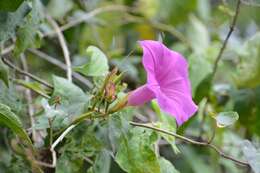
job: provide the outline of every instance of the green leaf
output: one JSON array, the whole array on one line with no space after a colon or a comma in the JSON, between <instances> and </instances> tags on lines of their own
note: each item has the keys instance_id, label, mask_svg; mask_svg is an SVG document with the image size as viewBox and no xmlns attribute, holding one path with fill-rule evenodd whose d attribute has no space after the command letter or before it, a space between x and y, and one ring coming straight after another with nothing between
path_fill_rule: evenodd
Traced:
<instances>
[{"instance_id":1,"label":"green leaf","mask_svg":"<svg viewBox=\"0 0 260 173\"><path fill-rule=\"evenodd\" d=\"M0 123L1 123L5 125L9 128L27 144L33 149L34 148L32 143L29 137L24 129L20 120L11 110L8 106L5 105L0 103Z\"/></svg>"},{"instance_id":2,"label":"green leaf","mask_svg":"<svg viewBox=\"0 0 260 173\"><path fill-rule=\"evenodd\" d=\"M59 97L61 101L61 105L58 108L62 110L67 113L67 117L65 118L69 118L69 121L84 112L86 107L89 100L89 98L82 90L82 89L75 85L71 82L64 78L53 76L54 91L53 92L52 96L52 100L55 100L56 97Z\"/></svg>"},{"instance_id":3,"label":"green leaf","mask_svg":"<svg viewBox=\"0 0 260 173\"><path fill-rule=\"evenodd\" d=\"M75 67L74 70L86 76L103 76L108 73L109 68L107 58L105 54L98 48L93 46L89 46L87 49L87 54L89 58L87 63L81 66Z\"/></svg>"},{"instance_id":4,"label":"green leaf","mask_svg":"<svg viewBox=\"0 0 260 173\"><path fill-rule=\"evenodd\" d=\"M211 2L207 0L198 0L197 3L197 12L200 17L201 18L205 21L208 21L209 20L211 16L210 17L211 9Z\"/></svg>"},{"instance_id":5,"label":"green leaf","mask_svg":"<svg viewBox=\"0 0 260 173\"><path fill-rule=\"evenodd\" d=\"M208 49L210 38L207 28L200 20L193 15L190 15L190 25L187 32L188 38L195 53L202 53L204 52L207 47Z\"/></svg>"},{"instance_id":6,"label":"green leaf","mask_svg":"<svg viewBox=\"0 0 260 173\"><path fill-rule=\"evenodd\" d=\"M9 86L9 80L8 78L9 72L8 68L2 61L0 57L0 80L1 80L7 85L5 86Z\"/></svg>"},{"instance_id":7,"label":"green leaf","mask_svg":"<svg viewBox=\"0 0 260 173\"><path fill-rule=\"evenodd\" d=\"M99 129L96 133L96 137L101 141L106 149L114 153L117 151L121 141L121 136L126 134L129 130L130 127L128 122L128 118L129 114L131 117L133 114L133 112L131 108L129 110L129 108L119 112L117 112L115 113L107 119L106 123L101 126L97 126L99 127Z\"/></svg>"},{"instance_id":8,"label":"green leaf","mask_svg":"<svg viewBox=\"0 0 260 173\"><path fill-rule=\"evenodd\" d=\"M192 93L194 97L196 93L201 83L206 79L209 74L211 74L212 70L212 66L208 60L203 56L199 54L192 54L189 58L189 67L190 67L189 71L190 81L191 79ZM205 86L204 84L203 86Z\"/></svg>"},{"instance_id":9,"label":"green leaf","mask_svg":"<svg viewBox=\"0 0 260 173\"><path fill-rule=\"evenodd\" d=\"M161 173L179 173L179 171L175 169L175 168L172 164L172 163L162 157L159 159L160 169L161 167Z\"/></svg>"},{"instance_id":10,"label":"green leaf","mask_svg":"<svg viewBox=\"0 0 260 173\"><path fill-rule=\"evenodd\" d=\"M4 104L13 109L11 110L16 114L23 113L25 108L22 102L22 100L20 96L15 87L10 81L9 86L8 88L4 83L0 81L0 103Z\"/></svg>"},{"instance_id":11,"label":"green leaf","mask_svg":"<svg viewBox=\"0 0 260 173\"><path fill-rule=\"evenodd\" d=\"M110 171L110 164L111 160L110 153L106 150L102 150L97 156L95 162L93 166L93 172L96 173L109 173Z\"/></svg>"},{"instance_id":12,"label":"green leaf","mask_svg":"<svg viewBox=\"0 0 260 173\"><path fill-rule=\"evenodd\" d=\"M23 4L14 12L0 12L0 42L6 41L7 40L15 35L17 27L19 27L24 21L24 17L30 12L31 8L27 2L23 2Z\"/></svg>"},{"instance_id":13,"label":"green leaf","mask_svg":"<svg viewBox=\"0 0 260 173\"><path fill-rule=\"evenodd\" d=\"M43 85L41 85L37 82L27 82L23 80L16 80L15 82L21 85L25 86L25 87L30 89L37 93L39 93L39 94L44 96L48 98L49 97L47 91L41 86Z\"/></svg>"},{"instance_id":14,"label":"green leaf","mask_svg":"<svg viewBox=\"0 0 260 173\"><path fill-rule=\"evenodd\" d=\"M160 173L160 165L152 146L152 145L157 139L157 137L154 132L140 128L135 128L130 131L128 135L126 135L122 136L122 140L115 158L116 161L123 170L129 173Z\"/></svg>"},{"instance_id":15,"label":"green leaf","mask_svg":"<svg viewBox=\"0 0 260 173\"><path fill-rule=\"evenodd\" d=\"M43 18L43 11L41 3L39 0L33 0L32 3L32 10L26 17L25 23L18 29L17 34L17 38L16 40L14 52L15 56L17 56L21 53L25 51L28 47L36 47L36 48L40 47L41 39L41 37L38 31L39 29L40 23Z\"/></svg>"},{"instance_id":16,"label":"green leaf","mask_svg":"<svg viewBox=\"0 0 260 173\"><path fill-rule=\"evenodd\" d=\"M191 172L198 173L211 173L215 172L214 168L210 165L209 164L206 160L203 159L199 153L196 153L194 149L190 146L181 146L179 147L181 151L181 152L185 159L188 164L185 166L190 166L193 171Z\"/></svg>"},{"instance_id":17,"label":"green leaf","mask_svg":"<svg viewBox=\"0 0 260 173\"><path fill-rule=\"evenodd\" d=\"M73 7L73 1L67 0L53 0L49 1L49 2L47 6L47 9L49 14L56 19L60 19L64 17L68 11L69 12Z\"/></svg>"},{"instance_id":18,"label":"green leaf","mask_svg":"<svg viewBox=\"0 0 260 173\"><path fill-rule=\"evenodd\" d=\"M233 124L239 119L239 115L235 112L222 112L218 114L217 113L216 117L214 117L216 120L217 126L221 128L232 125Z\"/></svg>"},{"instance_id":19,"label":"green leaf","mask_svg":"<svg viewBox=\"0 0 260 173\"><path fill-rule=\"evenodd\" d=\"M260 173L260 149L256 149L250 141L246 140L244 142L243 140L242 146L242 150L244 154L244 155L248 162L250 166L253 170L256 173Z\"/></svg>"},{"instance_id":20,"label":"green leaf","mask_svg":"<svg viewBox=\"0 0 260 173\"><path fill-rule=\"evenodd\" d=\"M212 73L209 73L200 83L197 87L195 92L195 96L194 100L197 102L199 102L205 97L209 96L210 91L212 86L212 82L213 78Z\"/></svg>"},{"instance_id":21,"label":"green leaf","mask_svg":"<svg viewBox=\"0 0 260 173\"><path fill-rule=\"evenodd\" d=\"M78 158L74 155L70 153L65 152L61 154L62 155L58 158L57 165L55 171L57 173L69 173L84 172L84 160L82 158Z\"/></svg>"},{"instance_id":22,"label":"green leaf","mask_svg":"<svg viewBox=\"0 0 260 173\"><path fill-rule=\"evenodd\" d=\"M156 127L173 132L177 132L176 131L177 128L175 119L171 116L164 112L162 112L158 104L154 99L151 103L152 107L156 113L157 117L158 115L159 120L160 121L155 124ZM179 151L176 145L175 144L175 137L162 133L157 133L160 134L171 146L175 153L179 153Z\"/></svg>"},{"instance_id":23,"label":"green leaf","mask_svg":"<svg viewBox=\"0 0 260 173\"><path fill-rule=\"evenodd\" d=\"M260 32L258 32L250 39L246 42L242 48L242 50L239 50L239 56L240 62L234 75L234 78L237 85L242 88L247 87L254 88L260 84L260 36Z\"/></svg>"},{"instance_id":24,"label":"green leaf","mask_svg":"<svg viewBox=\"0 0 260 173\"><path fill-rule=\"evenodd\" d=\"M0 11L10 11L12 12L16 10L21 4L24 0L12 0L12 2L9 1L11 0L1 0L0 3Z\"/></svg>"}]
</instances>

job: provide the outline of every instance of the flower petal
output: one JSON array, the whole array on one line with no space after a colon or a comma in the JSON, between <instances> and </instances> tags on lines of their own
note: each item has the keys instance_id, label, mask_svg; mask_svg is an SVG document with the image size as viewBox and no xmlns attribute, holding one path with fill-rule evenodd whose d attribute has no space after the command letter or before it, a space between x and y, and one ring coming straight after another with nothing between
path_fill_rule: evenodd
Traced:
<instances>
[{"instance_id":1,"label":"flower petal","mask_svg":"<svg viewBox=\"0 0 260 173\"><path fill-rule=\"evenodd\" d=\"M178 125L180 125L184 123L186 121L197 111L197 107L191 99L191 98L186 96L181 93L176 92L175 95L174 99L169 97L162 92L156 96L160 107L166 112L175 117L176 120Z\"/></svg>"},{"instance_id":2,"label":"flower petal","mask_svg":"<svg viewBox=\"0 0 260 173\"><path fill-rule=\"evenodd\" d=\"M153 99L154 97L155 99L155 94L146 86L148 85L144 85L131 92L129 96L128 97L128 105L133 106L141 105Z\"/></svg>"}]
</instances>

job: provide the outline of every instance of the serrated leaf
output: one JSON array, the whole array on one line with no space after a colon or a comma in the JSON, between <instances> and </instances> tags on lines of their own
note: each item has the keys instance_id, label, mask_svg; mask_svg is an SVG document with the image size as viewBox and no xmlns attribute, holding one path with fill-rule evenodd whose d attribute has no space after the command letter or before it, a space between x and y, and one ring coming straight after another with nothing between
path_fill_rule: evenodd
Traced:
<instances>
[{"instance_id":1,"label":"serrated leaf","mask_svg":"<svg viewBox=\"0 0 260 173\"><path fill-rule=\"evenodd\" d=\"M256 173L260 173L260 149L257 150L250 141L246 140L244 142L243 140L241 147L242 145L242 150L250 166L253 170Z\"/></svg>"},{"instance_id":2,"label":"serrated leaf","mask_svg":"<svg viewBox=\"0 0 260 173\"><path fill-rule=\"evenodd\" d=\"M130 131L130 134L122 136L122 140L119 147L115 160L123 170L129 173L160 173L160 167L159 162L153 149L152 145L157 139L153 132L149 131L144 130L146 129L140 128L135 128Z\"/></svg>"},{"instance_id":3,"label":"serrated leaf","mask_svg":"<svg viewBox=\"0 0 260 173\"><path fill-rule=\"evenodd\" d=\"M11 110L8 106L5 105L0 103L0 123L1 123L5 125L9 128L18 136L27 144L33 149L34 148L32 143L29 137L24 129L20 120Z\"/></svg>"},{"instance_id":4,"label":"serrated leaf","mask_svg":"<svg viewBox=\"0 0 260 173\"><path fill-rule=\"evenodd\" d=\"M151 103L152 107L156 113L160 121L154 124L156 127L164 129L172 132L176 132L176 128L177 128L175 119L171 116L166 113L162 112L158 104L154 99ZM180 152L175 144L175 137L162 133L158 133L172 146L172 148L176 154L177 153Z\"/></svg>"},{"instance_id":5,"label":"serrated leaf","mask_svg":"<svg viewBox=\"0 0 260 173\"><path fill-rule=\"evenodd\" d=\"M179 171L175 169L176 168L172 165L173 164L164 158L162 157L160 158L159 159L160 166L161 170L161 173L179 173Z\"/></svg>"},{"instance_id":6,"label":"serrated leaf","mask_svg":"<svg viewBox=\"0 0 260 173\"><path fill-rule=\"evenodd\" d=\"M103 76L108 73L109 68L107 58L105 54L98 48L94 46L89 46L87 49L87 54L89 58L87 63L81 66L75 67L74 66L74 70L86 76Z\"/></svg>"},{"instance_id":7,"label":"serrated leaf","mask_svg":"<svg viewBox=\"0 0 260 173\"><path fill-rule=\"evenodd\" d=\"M216 120L217 126L221 128L232 125L233 124L239 119L239 115L235 112L231 112L232 111L228 112L222 112L216 115L216 117L214 117Z\"/></svg>"},{"instance_id":8,"label":"serrated leaf","mask_svg":"<svg viewBox=\"0 0 260 173\"><path fill-rule=\"evenodd\" d=\"M24 0L12 0L12 3L10 3L10 0L1 0L0 3L0 11L10 11L12 12L16 10L21 4Z\"/></svg>"},{"instance_id":9,"label":"serrated leaf","mask_svg":"<svg viewBox=\"0 0 260 173\"><path fill-rule=\"evenodd\" d=\"M237 70L235 74L234 73L234 78L237 85L242 88L247 87L253 88L257 87L260 83L260 32L258 32L250 39L245 43L239 53L240 62L237 68Z\"/></svg>"},{"instance_id":10,"label":"serrated leaf","mask_svg":"<svg viewBox=\"0 0 260 173\"><path fill-rule=\"evenodd\" d=\"M7 85L5 86L9 86L9 80L8 78L9 72L8 68L2 61L0 57L0 80L1 80Z\"/></svg>"},{"instance_id":11,"label":"serrated leaf","mask_svg":"<svg viewBox=\"0 0 260 173\"><path fill-rule=\"evenodd\" d=\"M27 2L23 2L18 9L14 12L0 12L0 42L5 41L14 36L16 32L17 27L24 23L24 17L30 12L31 8L28 4Z\"/></svg>"}]
</instances>

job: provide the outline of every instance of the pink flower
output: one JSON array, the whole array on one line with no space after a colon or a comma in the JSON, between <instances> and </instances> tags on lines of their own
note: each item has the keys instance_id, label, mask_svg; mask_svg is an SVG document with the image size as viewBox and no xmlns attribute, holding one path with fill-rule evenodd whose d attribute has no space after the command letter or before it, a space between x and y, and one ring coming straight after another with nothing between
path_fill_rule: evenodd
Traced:
<instances>
[{"instance_id":1,"label":"pink flower","mask_svg":"<svg viewBox=\"0 0 260 173\"><path fill-rule=\"evenodd\" d=\"M143 49L143 57L142 62L145 69L147 73L147 83L144 85L131 92L128 99L128 105L133 106L141 105L151 100L156 98L161 109L166 112L175 117L179 126L186 121L197 111L197 107L192 100L190 83L188 76L188 65L185 59L182 55L169 49L161 43L156 41L146 40L139 42Z\"/></svg>"}]
</instances>

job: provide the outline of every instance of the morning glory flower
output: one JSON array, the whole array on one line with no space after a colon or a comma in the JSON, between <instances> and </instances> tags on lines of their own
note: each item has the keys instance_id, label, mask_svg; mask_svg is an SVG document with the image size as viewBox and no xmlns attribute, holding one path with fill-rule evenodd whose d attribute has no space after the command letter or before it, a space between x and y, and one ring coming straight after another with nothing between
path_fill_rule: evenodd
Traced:
<instances>
[{"instance_id":1,"label":"morning glory flower","mask_svg":"<svg viewBox=\"0 0 260 173\"><path fill-rule=\"evenodd\" d=\"M161 43L157 41L146 40L144 41L138 41L143 50L143 55L142 62L145 69L147 73L147 83L133 91L129 94L128 101L128 105L132 106L136 106L141 105L153 99L157 99L157 101L162 110L171 115L175 117L178 125L182 124L186 121L197 111L197 107L192 99L191 88L189 79L188 74L188 66L187 62L183 56L177 52L171 50Z\"/></svg>"}]
</instances>

